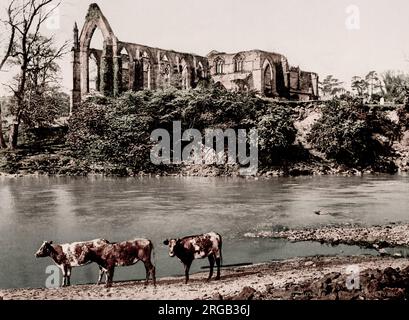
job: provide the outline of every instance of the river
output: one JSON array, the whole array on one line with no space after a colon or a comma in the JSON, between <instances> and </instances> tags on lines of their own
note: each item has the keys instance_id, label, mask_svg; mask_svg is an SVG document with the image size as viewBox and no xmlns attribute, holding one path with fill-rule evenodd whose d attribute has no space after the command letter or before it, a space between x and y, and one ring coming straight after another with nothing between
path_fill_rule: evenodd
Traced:
<instances>
[{"instance_id":1,"label":"river","mask_svg":"<svg viewBox=\"0 0 409 320\"><path fill-rule=\"evenodd\" d=\"M43 287L48 276L45 272L47 266L53 264L50 258L35 258L34 254L44 240L52 240L57 243L103 238L113 241L119 241L140 237L146 237L153 240L156 252L157 276L183 275L183 268L180 262L167 256L167 249L162 243L164 239L211 231L219 232L223 237L223 264L254 263L310 255L375 253L371 250L363 250L357 247L340 246L332 247L315 243L292 243L282 240L245 238L244 233L288 227L309 227L332 224L358 223L364 225L383 224L391 222L409 222L409 176L399 175L381 176L341 177L332 176L262 179L223 178L165 177L158 178L48 177L0 178L0 288ZM89 265L73 269L72 283L92 283L97 279L97 265ZM140 263L135 266L116 268L115 280L140 279L144 277L144 265ZM207 265L207 259L193 262L192 273ZM320 210L327 215L314 215L315 210Z\"/></svg>"}]
</instances>

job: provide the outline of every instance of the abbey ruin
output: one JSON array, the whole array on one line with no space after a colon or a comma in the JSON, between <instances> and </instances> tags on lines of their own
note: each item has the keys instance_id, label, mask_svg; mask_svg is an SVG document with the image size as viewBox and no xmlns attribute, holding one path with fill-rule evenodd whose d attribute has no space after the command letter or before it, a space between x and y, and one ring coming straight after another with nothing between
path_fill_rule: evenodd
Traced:
<instances>
[{"instance_id":1,"label":"abbey ruin","mask_svg":"<svg viewBox=\"0 0 409 320\"><path fill-rule=\"evenodd\" d=\"M215 84L229 90L256 90L261 94L267 97L276 97L297 100L312 100L318 98L318 74L311 72L306 72L297 67L291 67L284 55L258 50L245 51L231 54L222 52L212 51L205 57L193 54L160 49L138 44L119 41L97 4L91 4L87 13L84 25L80 34L77 25L74 26L73 71L72 109L77 108L83 98L91 92L96 91L108 96L116 96L125 91L132 90L155 89L173 86L182 89L194 88L202 81L212 80ZM97 27L101 32L104 38L102 51L91 47L91 40ZM94 63L96 70L94 76L90 75L90 62Z\"/></svg>"}]
</instances>

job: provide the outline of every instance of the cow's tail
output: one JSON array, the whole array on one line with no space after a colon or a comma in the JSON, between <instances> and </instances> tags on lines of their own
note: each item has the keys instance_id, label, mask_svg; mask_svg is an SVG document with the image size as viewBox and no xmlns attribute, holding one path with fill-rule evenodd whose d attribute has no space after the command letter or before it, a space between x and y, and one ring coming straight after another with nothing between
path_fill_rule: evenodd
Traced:
<instances>
[{"instance_id":1,"label":"cow's tail","mask_svg":"<svg viewBox=\"0 0 409 320\"><path fill-rule=\"evenodd\" d=\"M220 263L222 267L223 264L222 249L222 237L219 233L218 235L220 239L219 247L220 255Z\"/></svg>"},{"instance_id":2,"label":"cow's tail","mask_svg":"<svg viewBox=\"0 0 409 320\"><path fill-rule=\"evenodd\" d=\"M156 268L155 259L155 252L154 247L152 241L150 241L150 250L151 258L151 262Z\"/></svg>"}]
</instances>

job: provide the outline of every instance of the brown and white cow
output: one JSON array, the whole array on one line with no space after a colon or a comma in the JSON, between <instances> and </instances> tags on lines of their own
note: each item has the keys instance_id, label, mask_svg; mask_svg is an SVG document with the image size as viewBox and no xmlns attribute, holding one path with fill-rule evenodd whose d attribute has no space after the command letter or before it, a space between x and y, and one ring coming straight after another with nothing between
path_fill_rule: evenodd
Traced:
<instances>
[{"instance_id":1,"label":"brown and white cow","mask_svg":"<svg viewBox=\"0 0 409 320\"><path fill-rule=\"evenodd\" d=\"M208 258L210 265L210 272L207 280L209 281L213 274L214 263L216 262L217 270L216 280L220 280L220 269L222 257L222 238L220 234L213 232L205 234L185 237L181 239L168 239L163 242L164 244L169 246L169 256L172 257L176 256L184 265L185 273L185 283L188 283L189 277L189 270L194 259Z\"/></svg>"},{"instance_id":2,"label":"brown and white cow","mask_svg":"<svg viewBox=\"0 0 409 320\"><path fill-rule=\"evenodd\" d=\"M41 246L35 254L36 258L43 257L50 257L58 267L62 270L63 276L63 286L70 286L70 281L71 271L72 267L76 267L85 265L91 262L81 263L78 260L84 248L95 249L101 246L109 243L109 241L104 239L96 239L88 241L78 242L62 244L55 244L51 241L44 241ZM99 283L104 272L100 267L98 282Z\"/></svg>"},{"instance_id":3,"label":"brown and white cow","mask_svg":"<svg viewBox=\"0 0 409 320\"><path fill-rule=\"evenodd\" d=\"M151 274L154 285L156 285L155 267L153 263L153 258L154 254L153 245L151 241L147 239L136 239L132 240L116 243L111 243L105 244L97 248L91 248L84 246L82 253L78 259L79 263L85 263L94 262L98 264L101 269L107 273L106 284L107 287L113 286L112 285L115 266L129 266L141 261L144 263L146 274L146 284L149 280L149 276Z\"/></svg>"}]
</instances>

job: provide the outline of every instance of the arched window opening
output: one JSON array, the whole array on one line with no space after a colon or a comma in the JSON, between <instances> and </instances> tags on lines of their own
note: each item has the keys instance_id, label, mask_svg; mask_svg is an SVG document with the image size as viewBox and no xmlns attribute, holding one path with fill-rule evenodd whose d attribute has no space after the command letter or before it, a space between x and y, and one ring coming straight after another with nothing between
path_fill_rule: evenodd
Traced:
<instances>
[{"instance_id":1,"label":"arched window opening","mask_svg":"<svg viewBox=\"0 0 409 320\"><path fill-rule=\"evenodd\" d=\"M219 58L215 60L216 72L216 74L223 74L224 72L224 61L220 58Z\"/></svg>"},{"instance_id":2,"label":"arched window opening","mask_svg":"<svg viewBox=\"0 0 409 320\"><path fill-rule=\"evenodd\" d=\"M161 86L164 88L170 86L171 65L170 65L168 57L165 55L163 55L161 61Z\"/></svg>"},{"instance_id":3,"label":"arched window opening","mask_svg":"<svg viewBox=\"0 0 409 320\"><path fill-rule=\"evenodd\" d=\"M100 91L100 70L99 66L100 64L99 62L96 54L91 53L89 59L89 91L90 93L94 93Z\"/></svg>"},{"instance_id":4,"label":"arched window opening","mask_svg":"<svg viewBox=\"0 0 409 320\"><path fill-rule=\"evenodd\" d=\"M126 49L124 48L123 48L120 53L122 64L122 84L121 82L122 87L122 91L126 91L129 90L130 76L130 69L129 71L130 63L130 58L128 53Z\"/></svg>"},{"instance_id":5,"label":"arched window opening","mask_svg":"<svg viewBox=\"0 0 409 320\"><path fill-rule=\"evenodd\" d=\"M102 33L100 29L98 28L96 28L93 33L92 36L89 47L91 49L103 50L104 44L104 38Z\"/></svg>"},{"instance_id":6,"label":"arched window opening","mask_svg":"<svg viewBox=\"0 0 409 320\"><path fill-rule=\"evenodd\" d=\"M184 89L188 89L189 87L189 71L187 65L184 65L182 71L181 75L182 81L182 88Z\"/></svg>"},{"instance_id":7,"label":"arched window opening","mask_svg":"<svg viewBox=\"0 0 409 320\"><path fill-rule=\"evenodd\" d=\"M201 62L199 62L197 66L196 75L197 73L198 80L201 80L205 78L204 70L203 66Z\"/></svg>"},{"instance_id":8,"label":"arched window opening","mask_svg":"<svg viewBox=\"0 0 409 320\"><path fill-rule=\"evenodd\" d=\"M92 34L88 51L88 73L87 78L83 80L88 82L86 83L87 87L87 93L93 93L101 91L100 84L100 62L98 58L102 55L104 46L104 38L100 29L96 28Z\"/></svg>"},{"instance_id":9,"label":"arched window opening","mask_svg":"<svg viewBox=\"0 0 409 320\"><path fill-rule=\"evenodd\" d=\"M267 64L264 70L264 95L267 97L272 97L273 95L273 89L272 82L273 76L272 69L270 64Z\"/></svg>"},{"instance_id":10,"label":"arched window opening","mask_svg":"<svg viewBox=\"0 0 409 320\"><path fill-rule=\"evenodd\" d=\"M142 54L142 60L143 80L143 88L147 89L151 89L151 66L150 57L149 55L145 50Z\"/></svg>"},{"instance_id":11,"label":"arched window opening","mask_svg":"<svg viewBox=\"0 0 409 320\"><path fill-rule=\"evenodd\" d=\"M244 58L240 56L236 56L238 57L235 57L233 63L234 61L234 72L242 72L243 70L244 62Z\"/></svg>"}]
</instances>

